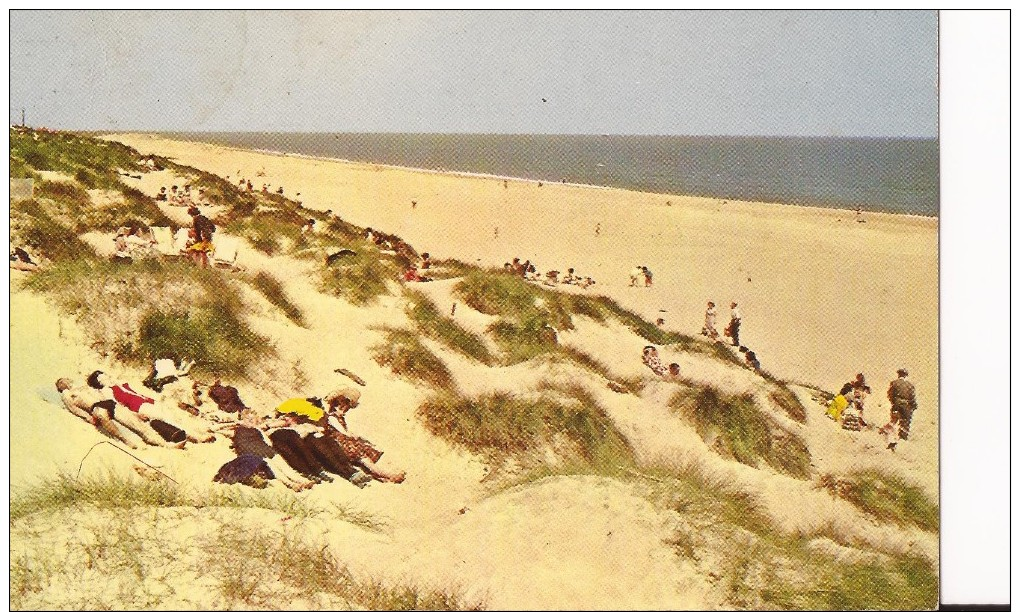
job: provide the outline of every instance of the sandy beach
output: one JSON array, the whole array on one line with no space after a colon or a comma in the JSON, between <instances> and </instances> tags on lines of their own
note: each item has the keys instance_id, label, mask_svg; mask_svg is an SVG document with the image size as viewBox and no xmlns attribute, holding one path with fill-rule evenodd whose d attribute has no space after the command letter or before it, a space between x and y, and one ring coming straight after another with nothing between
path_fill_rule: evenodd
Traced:
<instances>
[{"instance_id":1,"label":"sandy beach","mask_svg":"<svg viewBox=\"0 0 1020 612\"><path fill-rule=\"evenodd\" d=\"M918 467L915 475L934 494L938 480L938 219L868 212L858 224L853 211L639 193L620 190L533 182L450 174L247 151L138 134L108 136L146 153L160 154L234 180L249 178L257 189L265 182L314 209L330 210L354 223L396 234L435 257L498 266L514 257L531 260L540 271L573 269L597 281L592 291L608 295L652 320L663 317L667 328L691 334L700 332L707 300L716 302L720 329L729 318L729 302L737 301L743 314L741 342L756 352L764 368L781 377L835 390L858 372L864 373L874 392L868 407L878 416L889 406L884 393L898 368L907 367L918 390L920 406L915 422ZM646 265L655 273L652 288L629 288L629 271L636 265Z\"/></svg>"}]
</instances>

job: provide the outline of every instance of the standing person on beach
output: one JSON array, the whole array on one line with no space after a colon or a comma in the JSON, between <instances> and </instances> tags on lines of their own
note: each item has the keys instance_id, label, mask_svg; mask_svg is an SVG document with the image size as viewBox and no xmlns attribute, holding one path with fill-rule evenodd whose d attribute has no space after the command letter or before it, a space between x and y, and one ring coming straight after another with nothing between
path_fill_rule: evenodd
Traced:
<instances>
[{"instance_id":1,"label":"standing person on beach","mask_svg":"<svg viewBox=\"0 0 1020 612\"><path fill-rule=\"evenodd\" d=\"M739 310L736 302L731 302L731 319L728 329L728 335L731 337L733 346L740 346L739 337L739 332L742 316Z\"/></svg>"},{"instance_id":2,"label":"standing person on beach","mask_svg":"<svg viewBox=\"0 0 1020 612\"><path fill-rule=\"evenodd\" d=\"M637 286L638 280L644 276L644 266L638 265L631 271L630 276L630 286Z\"/></svg>"},{"instance_id":3,"label":"standing person on beach","mask_svg":"<svg viewBox=\"0 0 1020 612\"><path fill-rule=\"evenodd\" d=\"M899 427L899 437L904 440L908 439L912 415L917 407L914 385L906 380L908 374L907 370L902 368L897 371L898 378L891 382L887 393L891 406L891 412L898 414L898 419Z\"/></svg>"},{"instance_id":4,"label":"standing person on beach","mask_svg":"<svg viewBox=\"0 0 1020 612\"><path fill-rule=\"evenodd\" d=\"M187 249L192 258L200 267L204 268L208 266L208 254L214 250L213 243L213 234L216 228L212 221L200 213L197 207L192 206L188 209L188 213L193 219L192 233L195 242L190 246Z\"/></svg>"},{"instance_id":5,"label":"standing person on beach","mask_svg":"<svg viewBox=\"0 0 1020 612\"><path fill-rule=\"evenodd\" d=\"M702 334L713 340L718 340L719 336L716 326L716 311L714 302L710 301L707 304L707 308L705 314L705 322L703 327Z\"/></svg>"}]
</instances>

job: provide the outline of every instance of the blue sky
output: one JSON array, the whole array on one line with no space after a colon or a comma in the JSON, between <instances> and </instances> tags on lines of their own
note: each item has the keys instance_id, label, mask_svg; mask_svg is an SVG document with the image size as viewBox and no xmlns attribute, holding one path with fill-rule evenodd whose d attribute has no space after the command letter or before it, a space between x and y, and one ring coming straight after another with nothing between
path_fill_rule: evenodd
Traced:
<instances>
[{"instance_id":1,"label":"blue sky","mask_svg":"<svg viewBox=\"0 0 1020 612\"><path fill-rule=\"evenodd\" d=\"M29 124L68 129L450 132L838 136L935 136L937 111L937 19L934 11L674 11L418 11L325 12L307 11L109 11L12 11L10 26L11 119L16 122L25 107Z\"/></svg>"}]
</instances>

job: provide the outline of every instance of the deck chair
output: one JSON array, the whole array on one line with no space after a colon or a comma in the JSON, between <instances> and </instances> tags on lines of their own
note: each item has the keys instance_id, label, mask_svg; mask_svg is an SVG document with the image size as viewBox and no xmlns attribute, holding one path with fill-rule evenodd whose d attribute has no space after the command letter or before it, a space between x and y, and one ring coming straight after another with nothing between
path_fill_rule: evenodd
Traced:
<instances>
[{"instance_id":1,"label":"deck chair","mask_svg":"<svg viewBox=\"0 0 1020 612\"><path fill-rule=\"evenodd\" d=\"M237 238L228 236L219 236L213 242L215 249L212 255L212 263L217 266L234 268L236 264L239 246L239 241Z\"/></svg>"},{"instance_id":2,"label":"deck chair","mask_svg":"<svg viewBox=\"0 0 1020 612\"><path fill-rule=\"evenodd\" d=\"M189 237L188 227L183 227L178 229L174 235L173 244L173 250L179 254L184 252L188 245Z\"/></svg>"},{"instance_id":3,"label":"deck chair","mask_svg":"<svg viewBox=\"0 0 1020 612\"><path fill-rule=\"evenodd\" d=\"M152 235L156 242L156 249L158 253L164 256L179 256L181 253L180 248L176 248L173 234L170 227L165 227L155 226L150 228Z\"/></svg>"}]
</instances>

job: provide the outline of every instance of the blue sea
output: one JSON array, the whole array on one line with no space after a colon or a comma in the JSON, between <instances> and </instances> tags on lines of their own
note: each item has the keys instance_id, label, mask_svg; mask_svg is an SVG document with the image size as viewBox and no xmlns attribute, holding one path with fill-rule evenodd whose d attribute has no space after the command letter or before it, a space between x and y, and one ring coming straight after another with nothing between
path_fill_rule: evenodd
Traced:
<instances>
[{"instance_id":1,"label":"blue sea","mask_svg":"<svg viewBox=\"0 0 1020 612\"><path fill-rule=\"evenodd\" d=\"M397 133L232 133L173 133L172 137L244 148L400 166L614 187L660 194L689 195L825 207L939 216L939 148L937 139L640 136L602 135L401 134Z\"/></svg>"}]
</instances>

